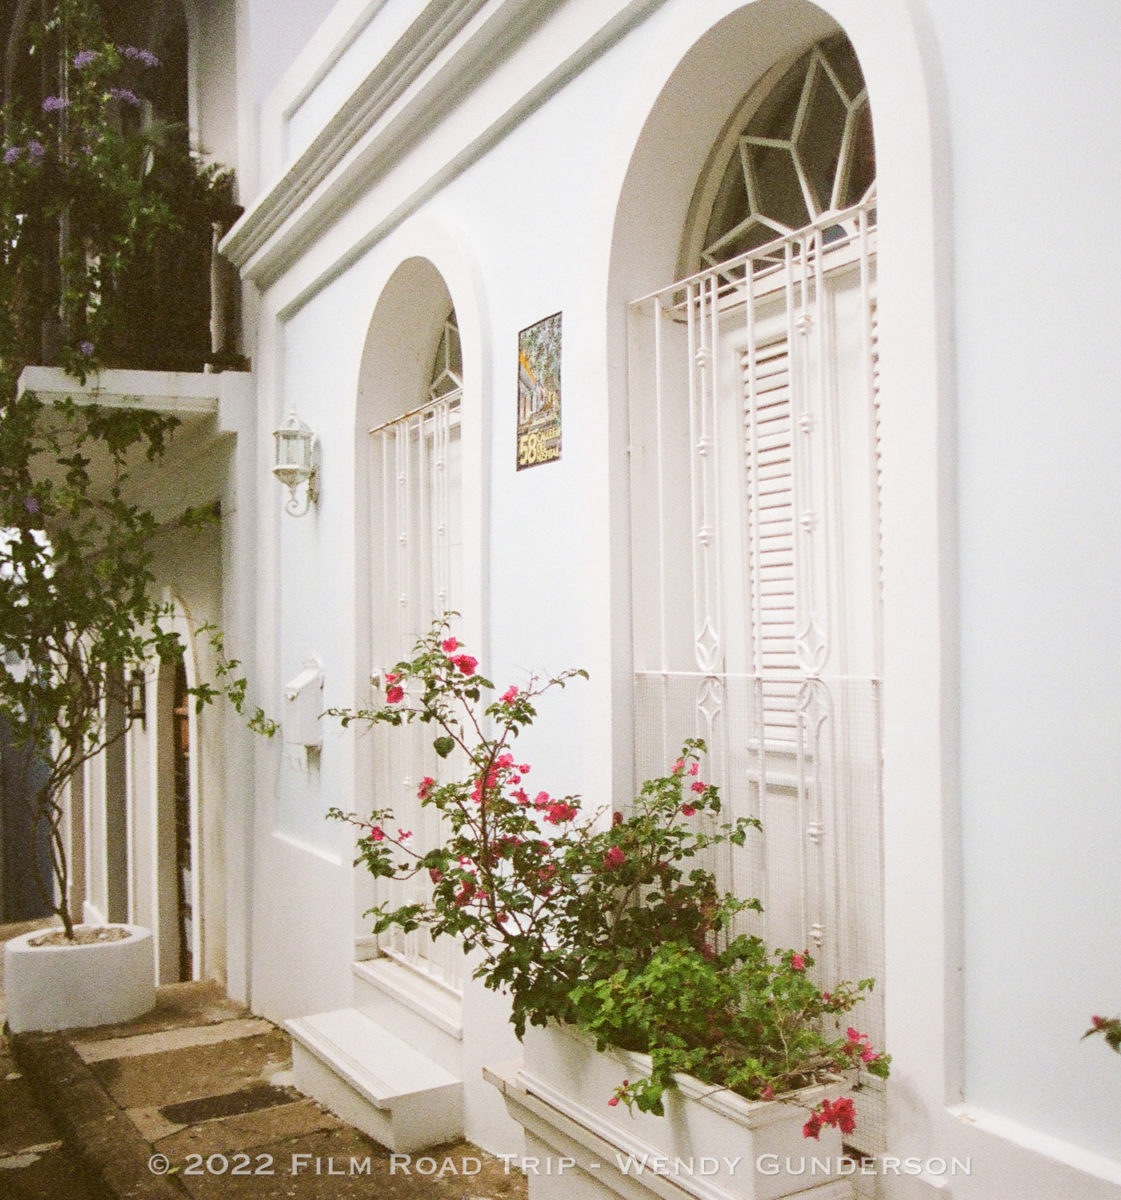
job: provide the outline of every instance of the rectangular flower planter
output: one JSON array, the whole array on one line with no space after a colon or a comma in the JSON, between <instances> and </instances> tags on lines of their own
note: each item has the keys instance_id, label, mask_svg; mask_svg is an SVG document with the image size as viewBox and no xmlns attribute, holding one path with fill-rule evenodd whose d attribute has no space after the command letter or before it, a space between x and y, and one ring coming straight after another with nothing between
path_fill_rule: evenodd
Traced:
<instances>
[{"instance_id":1,"label":"rectangular flower planter","mask_svg":"<svg viewBox=\"0 0 1121 1200\"><path fill-rule=\"evenodd\" d=\"M821 1100L842 1094L843 1084L804 1090L785 1101L755 1102L680 1075L678 1090L665 1094L665 1117L607 1104L620 1082L649 1073L648 1056L617 1050L597 1051L591 1038L566 1026L528 1029L524 1042L525 1058L519 1070L491 1080L503 1088L508 1110L526 1128L530 1200L561 1200L565 1197L697 1197L701 1200L774 1200L804 1194L819 1200L847 1200L855 1194L837 1129L823 1129L819 1141L802 1137L808 1110Z\"/></svg>"}]
</instances>

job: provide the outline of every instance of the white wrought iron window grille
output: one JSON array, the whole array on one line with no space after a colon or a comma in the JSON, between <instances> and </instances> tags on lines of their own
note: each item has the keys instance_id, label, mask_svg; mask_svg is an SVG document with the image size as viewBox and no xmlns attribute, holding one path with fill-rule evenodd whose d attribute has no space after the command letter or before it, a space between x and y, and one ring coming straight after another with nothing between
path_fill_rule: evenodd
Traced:
<instances>
[{"instance_id":1,"label":"white wrought iron window grille","mask_svg":"<svg viewBox=\"0 0 1121 1200\"><path fill-rule=\"evenodd\" d=\"M699 186L712 196L708 225L693 234L693 253L703 269L631 304L630 364L635 766L637 780L663 772L686 736L707 741L706 777L721 786L726 812L760 817L764 833L713 863L730 888L763 900L764 914L744 921L773 947L812 951L820 980L882 978L879 399L877 380L875 178L867 94L852 49L840 35L814 47L780 77L727 148L728 164ZM883 1090L872 1079L860 1095L862 1148L874 1152L883 1137ZM861 1028L876 1041L883 1033L882 999L876 995L861 1008Z\"/></svg>"},{"instance_id":2,"label":"white wrought iron window grille","mask_svg":"<svg viewBox=\"0 0 1121 1200\"><path fill-rule=\"evenodd\" d=\"M453 311L444 323L424 403L369 431L372 630L375 686L383 686L385 671L410 652L415 642L437 616L460 607L463 550L461 432L462 365L457 324ZM422 806L416 792L422 778L457 769L456 759L437 760L428 726L375 727L375 804L393 808L401 827L412 832L411 845L421 852L437 843L443 835L437 813ZM434 941L424 929L409 933L393 932L380 937L378 950L456 992L462 987L463 953L452 940ZM394 906L429 900L432 884L424 871L407 881L377 881L377 900Z\"/></svg>"}]
</instances>

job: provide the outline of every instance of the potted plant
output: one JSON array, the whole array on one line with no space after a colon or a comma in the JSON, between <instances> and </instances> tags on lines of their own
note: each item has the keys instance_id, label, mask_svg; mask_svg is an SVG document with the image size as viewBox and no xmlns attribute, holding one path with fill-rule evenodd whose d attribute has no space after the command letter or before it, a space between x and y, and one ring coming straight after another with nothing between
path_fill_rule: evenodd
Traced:
<instances>
[{"instance_id":1,"label":"potted plant","mask_svg":"<svg viewBox=\"0 0 1121 1200\"><path fill-rule=\"evenodd\" d=\"M446 835L438 845L420 846L387 809L362 817L335 809L330 814L359 827L358 858L375 877L402 878L426 871L432 883L429 900L373 909L375 932L424 926L435 936L454 936L475 959L474 977L509 996L515 1032L526 1039L527 1067L563 1089L583 1080L599 1091L597 1121L616 1121L630 1109L646 1131L669 1111L665 1126L681 1133L691 1122L681 1114L684 1097L730 1111L741 1128L773 1125L777 1114L790 1116L800 1136L817 1139L827 1130L839 1138L854 1126L853 1102L834 1088L855 1066L886 1077L889 1060L842 1018L872 985L871 979L821 989L812 978L813 959L803 950L773 950L740 927L742 914L762 910L759 901L722 892L703 857L716 846L743 844L759 825L752 817L721 823L719 790L705 779L703 742L688 740L664 776L646 782L627 812L586 811L580 796L553 796L529 783L531 765L515 756L513 739L535 719L537 698L585 673L574 670L497 692L443 619L388 676L384 705L366 711L332 710L345 724L356 720L397 725L418 720L432 727L435 753L452 767L445 778L421 780L418 796L441 814Z\"/></svg>"},{"instance_id":2,"label":"potted plant","mask_svg":"<svg viewBox=\"0 0 1121 1200\"><path fill-rule=\"evenodd\" d=\"M153 660L170 661L183 651L178 637L163 627L165 607L152 596L152 541L160 527L152 513L126 496L131 462L160 459L176 419L145 411L107 411L66 402L47 407L29 394L10 397L0 408L0 719L20 751L15 791L26 806L33 845L49 844L46 873L35 850L27 857L40 897L61 922L59 933L32 933L7 944L5 966L10 1023L14 1030L119 1020L152 1005L154 981L150 933L144 929L84 930L71 913L70 876L64 825L67 786L83 765L124 735L127 719L126 681ZM197 526L206 514L186 513L182 523ZM58 971L75 974L70 984L58 985Z\"/></svg>"},{"instance_id":3,"label":"potted plant","mask_svg":"<svg viewBox=\"0 0 1121 1200\"><path fill-rule=\"evenodd\" d=\"M6 755L31 833L27 864L44 903L62 922L59 934L32 934L8 943L5 955L9 1021L14 1029L117 1021L152 1005L154 975L150 934L137 927L82 931L72 912L64 825L66 789L78 770L125 733L123 693L131 677L154 660L169 661L183 652L178 637L164 626L165 609L153 598L152 541L161 528L154 514L128 492L134 466L162 458L178 420L155 412L81 407L68 401L46 406L17 390L20 373L27 363L59 364L80 380L103 366L201 370L210 356L211 227L233 216L230 176L200 163L189 148L185 128L160 118L173 85L152 51L111 38L105 6L97 0L13 5L6 25L2 144L0 148L0 683L0 723L14 752ZM200 704L225 691L239 707L245 690L212 630L223 686L195 688ZM214 515L187 511L180 522L193 528ZM128 14L109 12L118 25Z\"/></svg>"}]
</instances>

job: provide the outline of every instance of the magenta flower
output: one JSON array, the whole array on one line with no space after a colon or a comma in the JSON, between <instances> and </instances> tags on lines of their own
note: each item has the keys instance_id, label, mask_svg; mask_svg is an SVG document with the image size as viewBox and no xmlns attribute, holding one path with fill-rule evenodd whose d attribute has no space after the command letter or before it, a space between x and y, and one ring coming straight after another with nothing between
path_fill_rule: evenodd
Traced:
<instances>
[{"instance_id":1,"label":"magenta flower","mask_svg":"<svg viewBox=\"0 0 1121 1200\"><path fill-rule=\"evenodd\" d=\"M458 647L458 640L454 637L450 637L441 642L441 648L445 653L450 654L454 652Z\"/></svg>"},{"instance_id":2,"label":"magenta flower","mask_svg":"<svg viewBox=\"0 0 1121 1200\"><path fill-rule=\"evenodd\" d=\"M613 846L607 852L604 857L604 865L609 869L613 869L622 865L626 859L626 854L619 846Z\"/></svg>"},{"instance_id":3,"label":"magenta flower","mask_svg":"<svg viewBox=\"0 0 1121 1200\"><path fill-rule=\"evenodd\" d=\"M688 817L695 815L696 811L695 807L689 804L683 804L681 807L681 812L683 816Z\"/></svg>"},{"instance_id":4,"label":"magenta flower","mask_svg":"<svg viewBox=\"0 0 1121 1200\"><path fill-rule=\"evenodd\" d=\"M469 655L465 654L454 657L450 660L463 674L469 675L475 672L478 664L477 659Z\"/></svg>"},{"instance_id":5,"label":"magenta flower","mask_svg":"<svg viewBox=\"0 0 1121 1200\"><path fill-rule=\"evenodd\" d=\"M372 826L369 837L370 841L379 842L384 839L385 835L383 830L377 826Z\"/></svg>"},{"instance_id":6,"label":"magenta flower","mask_svg":"<svg viewBox=\"0 0 1121 1200\"><path fill-rule=\"evenodd\" d=\"M513 702L519 694L519 689L515 686L511 686L504 692L500 698L501 702L508 704Z\"/></svg>"},{"instance_id":7,"label":"magenta flower","mask_svg":"<svg viewBox=\"0 0 1121 1200\"><path fill-rule=\"evenodd\" d=\"M388 688L386 692L386 701L391 704L397 703L404 698L404 691L399 685L393 685Z\"/></svg>"},{"instance_id":8,"label":"magenta flower","mask_svg":"<svg viewBox=\"0 0 1121 1200\"><path fill-rule=\"evenodd\" d=\"M695 793L703 793L706 789L706 785L698 780L691 783L691 790Z\"/></svg>"},{"instance_id":9,"label":"magenta flower","mask_svg":"<svg viewBox=\"0 0 1121 1200\"><path fill-rule=\"evenodd\" d=\"M791 958L791 967L796 971L804 971L806 967L805 959L803 955L799 953L794 953Z\"/></svg>"}]
</instances>

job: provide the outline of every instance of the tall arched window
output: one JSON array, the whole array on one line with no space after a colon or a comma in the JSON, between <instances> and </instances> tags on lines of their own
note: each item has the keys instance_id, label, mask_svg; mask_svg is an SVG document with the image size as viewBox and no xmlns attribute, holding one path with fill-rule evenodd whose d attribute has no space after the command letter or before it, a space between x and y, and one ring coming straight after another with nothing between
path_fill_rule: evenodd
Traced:
<instances>
[{"instance_id":1,"label":"tall arched window","mask_svg":"<svg viewBox=\"0 0 1121 1200\"><path fill-rule=\"evenodd\" d=\"M755 928L775 948L811 951L822 982L882 976L880 817L880 616L874 146L866 89L851 44L837 34L772 73L740 106L698 186L682 254L690 274L632 305L631 390L636 774L661 774L686 736L701 736L708 744L707 777L721 785L727 811L760 817L764 833L717 864L735 891L762 899L765 911ZM872 1080L861 1094L863 1149L874 1150L882 1121L882 1094ZM877 1039L883 1022L878 998L860 1013L861 1028Z\"/></svg>"},{"instance_id":2,"label":"tall arched window","mask_svg":"<svg viewBox=\"0 0 1121 1200\"><path fill-rule=\"evenodd\" d=\"M369 433L372 626L373 662L382 673L407 654L437 616L462 609L462 467L460 418L463 378L459 333L453 308L443 321L424 396L400 415L373 428ZM424 776L439 778L442 769L426 727L414 724L390 731L382 730L376 756L375 807L392 807L403 827L414 831L414 846L422 850L435 845L441 836L438 815L419 801L416 788ZM387 934L379 949L444 983L459 986L463 953L450 939L435 943L424 929L412 934ZM428 899L431 885L424 871L408 882L379 881L379 899L394 906Z\"/></svg>"}]
</instances>

